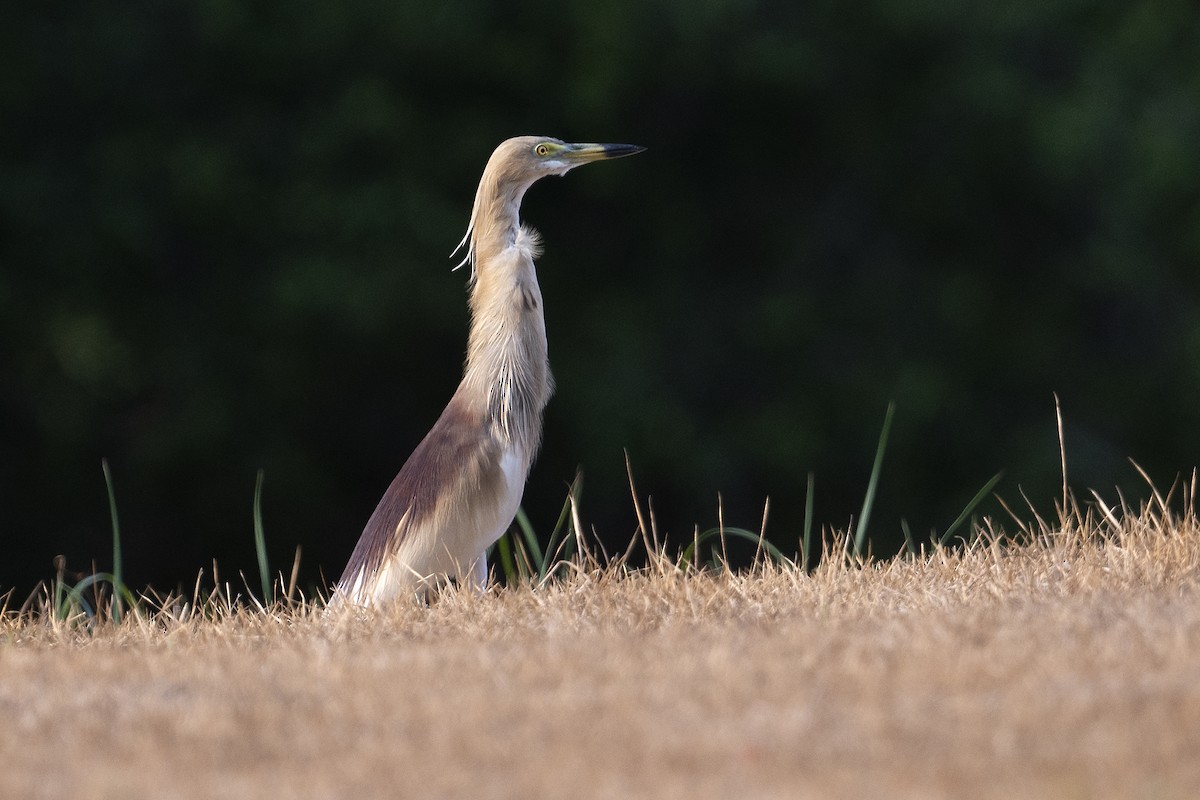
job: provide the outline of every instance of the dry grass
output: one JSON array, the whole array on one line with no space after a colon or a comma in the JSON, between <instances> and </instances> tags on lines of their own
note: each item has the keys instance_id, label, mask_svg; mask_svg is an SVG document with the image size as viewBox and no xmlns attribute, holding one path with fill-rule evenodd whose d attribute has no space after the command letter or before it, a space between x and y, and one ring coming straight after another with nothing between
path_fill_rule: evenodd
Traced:
<instances>
[{"instance_id":1,"label":"dry grass","mask_svg":"<svg viewBox=\"0 0 1200 800\"><path fill-rule=\"evenodd\" d=\"M1160 511L1100 513L1037 529L1018 547L985 538L971 548L855 566L830 558L810 577L795 569L765 566L748 573L676 571L663 559L644 570L581 568L560 583L477 596L447 590L431 608L400 606L378 614L323 614L313 606L275 612L145 617L91 631L42 617L9 615L0 625L0 752L9 755L0 776L0 797L496 797L1195 798L1200 790L1200 525L1191 513L1175 517Z\"/></svg>"}]
</instances>

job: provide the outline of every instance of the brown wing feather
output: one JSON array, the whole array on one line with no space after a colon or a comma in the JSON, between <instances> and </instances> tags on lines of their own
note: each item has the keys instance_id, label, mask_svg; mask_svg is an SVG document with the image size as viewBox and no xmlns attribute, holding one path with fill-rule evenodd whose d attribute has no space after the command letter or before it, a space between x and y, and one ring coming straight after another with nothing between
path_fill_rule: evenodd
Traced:
<instances>
[{"instance_id":1,"label":"brown wing feather","mask_svg":"<svg viewBox=\"0 0 1200 800\"><path fill-rule=\"evenodd\" d=\"M407 531L423 523L435 513L440 492L463 477L479 470L482 455L480 438L484 433L483 414L473 412L457 392L430 431L411 454L382 497L366 525L350 557L339 583L347 587L360 572L369 578L378 570L389 553L394 553L404 540Z\"/></svg>"}]
</instances>

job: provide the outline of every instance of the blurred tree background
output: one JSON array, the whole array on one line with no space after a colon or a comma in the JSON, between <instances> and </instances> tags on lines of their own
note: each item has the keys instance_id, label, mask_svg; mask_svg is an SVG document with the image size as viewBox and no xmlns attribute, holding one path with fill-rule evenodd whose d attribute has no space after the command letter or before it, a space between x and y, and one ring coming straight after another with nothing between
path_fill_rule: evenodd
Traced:
<instances>
[{"instance_id":1,"label":"blurred tree background","mask_svg":"<svg viewBox=\"0 0 1200 800\"><path fill-rule=\"evenodd\" d=\"M0 587L27 591L63 552L73 567L108 566L109 532L101 456L113 464L130 583L171 588L217 559L227 575L254 568L250 510L256 469L264 467L266 536L277 568L302 544L306 580L337 576L376 500L456 387L466 341L465 274L449 272L481 169L498 141L522 133L648 145L648 153L534 186L523 215L549 242L540 266L557 389L524 505L543 532L553 524L577 465L585 469L584 519L618 546L635 530L621 450L625 447L663 528L678 536L715 524L720 491L726 523L757 529L765 496L771 496L770 538L794 549L810 470L816 474L816 521L843 528L859 507L887 402L898 405L872 529L883 550L899 541L901 518L919 533L945 526L993 472L1006 471L998 493L1020 505L1019 486L1046 512L1060 485L1052 392L1062 397L1073 484L1146 496L1127 457L1136 458L1163 488L1198 463L1200 409L1200 11L1188 1L961 4L910 0L792 3L745 0L341 2L77 2L10 5L0 18Z\"/></svg>"}]
</instances>

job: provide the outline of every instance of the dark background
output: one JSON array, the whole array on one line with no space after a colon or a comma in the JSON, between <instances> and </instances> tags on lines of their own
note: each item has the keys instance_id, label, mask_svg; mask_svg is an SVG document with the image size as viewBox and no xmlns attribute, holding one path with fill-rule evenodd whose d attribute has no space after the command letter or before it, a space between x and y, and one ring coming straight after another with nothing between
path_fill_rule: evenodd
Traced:
<instances>
[{"instance_id":1,"label":"dark background","mask_svg":"<svg viewBox=\"0 0 1200 800\"><path fill-rule=\"evenodd\" d=\"M764 497L771 496L770 538L794 550L808 471L816 474L816 522L843 529L860 504L887 402L898 406L872 528L878 550L898 547L902 518L920 535L945 527L993 472L1006 471L999 494L1019 506L1021 489L1045 513L1060 490L1053 392L1062 397L1072 484L1143 498L1148 490L1126 459L1133 456L1164 489L1197 463L1200 380L1200 17L1193 3L749 2L445 2L162 2L8 4L0 18L0 587L27 592L61 552L74 567L109 566L110 532L100 457L111 459L123 529L128 582L171 589L218 559L225 574L254 570L251 506L256 469L265 468L264 518L273 565L284 568L302 543L306 581L338 574L377 498L456 387L466 341L465 274L449 272L481 168L499 140L522 133L647 145L648 153L541 182L528 194L523 215L548 241L540 266L557 392L548 409L544 450L531 478L524 506L543 535L553 524L577 465L584 467L583 517L620 546L635 530L621 449L628 448L642 492L653 495L660 527L679 537L716 523L720 491L727 524L758 528Z\"/></svg>"}]
</instances>

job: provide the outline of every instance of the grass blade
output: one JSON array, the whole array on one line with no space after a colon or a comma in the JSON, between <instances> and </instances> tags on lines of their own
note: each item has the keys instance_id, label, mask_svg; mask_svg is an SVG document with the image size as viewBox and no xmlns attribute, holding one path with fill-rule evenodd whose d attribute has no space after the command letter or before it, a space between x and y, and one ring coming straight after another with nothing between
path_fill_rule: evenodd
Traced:
<instances>
[{"instance_id":1,"label":"grass blade","mask_svg":"<svg viewBox=\"0 0 1200 800\"><path fill-rule=\"evenodd\" d=\"M854 556L859 559L863 557L867 536L868 524L874 503L878 481L895 408L894 402L889 402L878 444L875 458L854 538Z\"/></svg>"},{"instance_id":2,"label":"grass blade","mask_svg":"<svg viewBox=\"0 0 1200 800\"><path fill-rule=\"evenodd\" d=\"M105 479L109 503L112 533L113 559L113 570L111 574L111 580L113 587L113 597L112 610L113 620L116 625L121 623L123 593L124 587L123 580L122 557L119 522L113 482L111 473L107 459L102 457L102 471Z\"/></svg>"},{"instance_id":3,"label":"grass blade","mask_svg":"<svg viewBox=\"0 0 1200 800\"><path fill-rule=\"evenodd\" d=\"M570 519L572 502L577 502L582 489L583 473L580 468L569 488L568 493L547 545L546 552L547 561L557 562L560 557L558 550L562 549L561 559L570 558L573 552L575 531ZM566 525L566 535L562 534ZM548 563L547 569L553 565Z\"/></svg>"},{"instance_id":4,"label":"grass blade","mask_svg":"<svg viewBox=\"0 0 1200 800\"><path fill-rule=\"evenodd\" d=\"M713 538L731 536L753 542L764 550L777 563L783 563L788 560L777 547L754 532L743 528L729 527L714 527L694 536L693 540L685 549L681 555L678 564L680 568L685 570L691 565L700 545Z\"/></svg>"},{"instance_id":5,"label":"grass blade","mask_svg":"<svg viewBox=\"0 0 1200 800\"><path fill-rule=\"evenodd\" d=\"M65 556L61 555L56 555L53 561L56 573L53 595L53 607L57 612L62 606L62 599L66 590L64 580L66 561Z\"/></svg>"},{"instance_id":6,"label":"grass blade","mask_svg":"<svg viewBox=\"0 0 1200 800\"><path fill-rule=\"evenodd\" d=\"M500 537L494 545L494 550L499 553L500 565L503 573L505 585L514 586L518 583L519 575L513 555L511 530Z\"/></svg>"},{"instance_id":7,"label":"grass blade","mask_svg":"<svg viewBox=\"0 0 1200 800\"><path fill-rule=\"evenodd\" d=\"M263 469L259 469L257 473L256 485L253 506L253 523L255 542L264 607L272 602L271 580L265 542L265 535L262 521L261 502L264 473Z\"/></svg>"},{"instance_id":8,"label":"grass blade","mask_svg":"<svg viewBox=\"0 0 1200 800\"><path fill-rule=\"evenodd\" d=\"M285 602L289 605L291 605L298 578L301 559L301 546L297 545L295 556L290 578L288 582L285 598Z\"/></svg>"},{"instance_id":9,"label":"grass blade","mask_svg":"<svg viewBox=\"0 0 1200 800\"><path fill-rule=\"evenodd\" d=\"M115 577L112 573L100 572L95 572L85 577L68 590L63 600L59 615L63 619L69 618L72 607L78 607L90 619L96 617L96 611L92 604L87 601L85 593L89 588L93 590L94 598L98 601L102 596L100 589L103 583L108 583L114 587L114 604L118 601L118 597L132 606L132 594L127 590L119 592L116 588Z\"/></svg>"},{"instance_id":10,"label":"grass blade","mask_svg":"<svg viewBox=\"0 0 1200 800\"><path fill-rule=\"evenodd\" d=\"M804 523L801 544L802 551L801 556L802 571L807 575L810 566L813 522L815 480L814 473L810 471L807 477L804 517Z\"/></svg>"},{"instance_id":11,"label":"grass blade","mask_svg":"<svg viewBox=\"0 0 1200 800\"><path fill-rule=\"evenodd\" d=\"M913 536L906 520L902 518L900 523L903 535L905 540L906 550L909 556L917 557L918 550Z\"/></svg>"},{"instance_id":12,"label":"grass blade","mask_svg":"<svg viewBox=\"0 0 1200 800\"><path fill-rule=\"evenodd\" d=\"M970 516L978 505L989 495L1003 477L1003 472L999 472L989 479L964 508L939 539L939 544L944 546L948 543L955 532Z\"/></svg>"},{"instance_id":13,"label":"grass blade","mask_svg":"<svg viewBox=\"0 0 1200 800\"><path fill-rule=\"evenodd\" d=\"M539 544L531 523L523 508L519 507L516 514L516 523L522 534L528 558L532 569L539 578L543 576L545 567L545 558Z\"/></svg>"}]
</instances>

